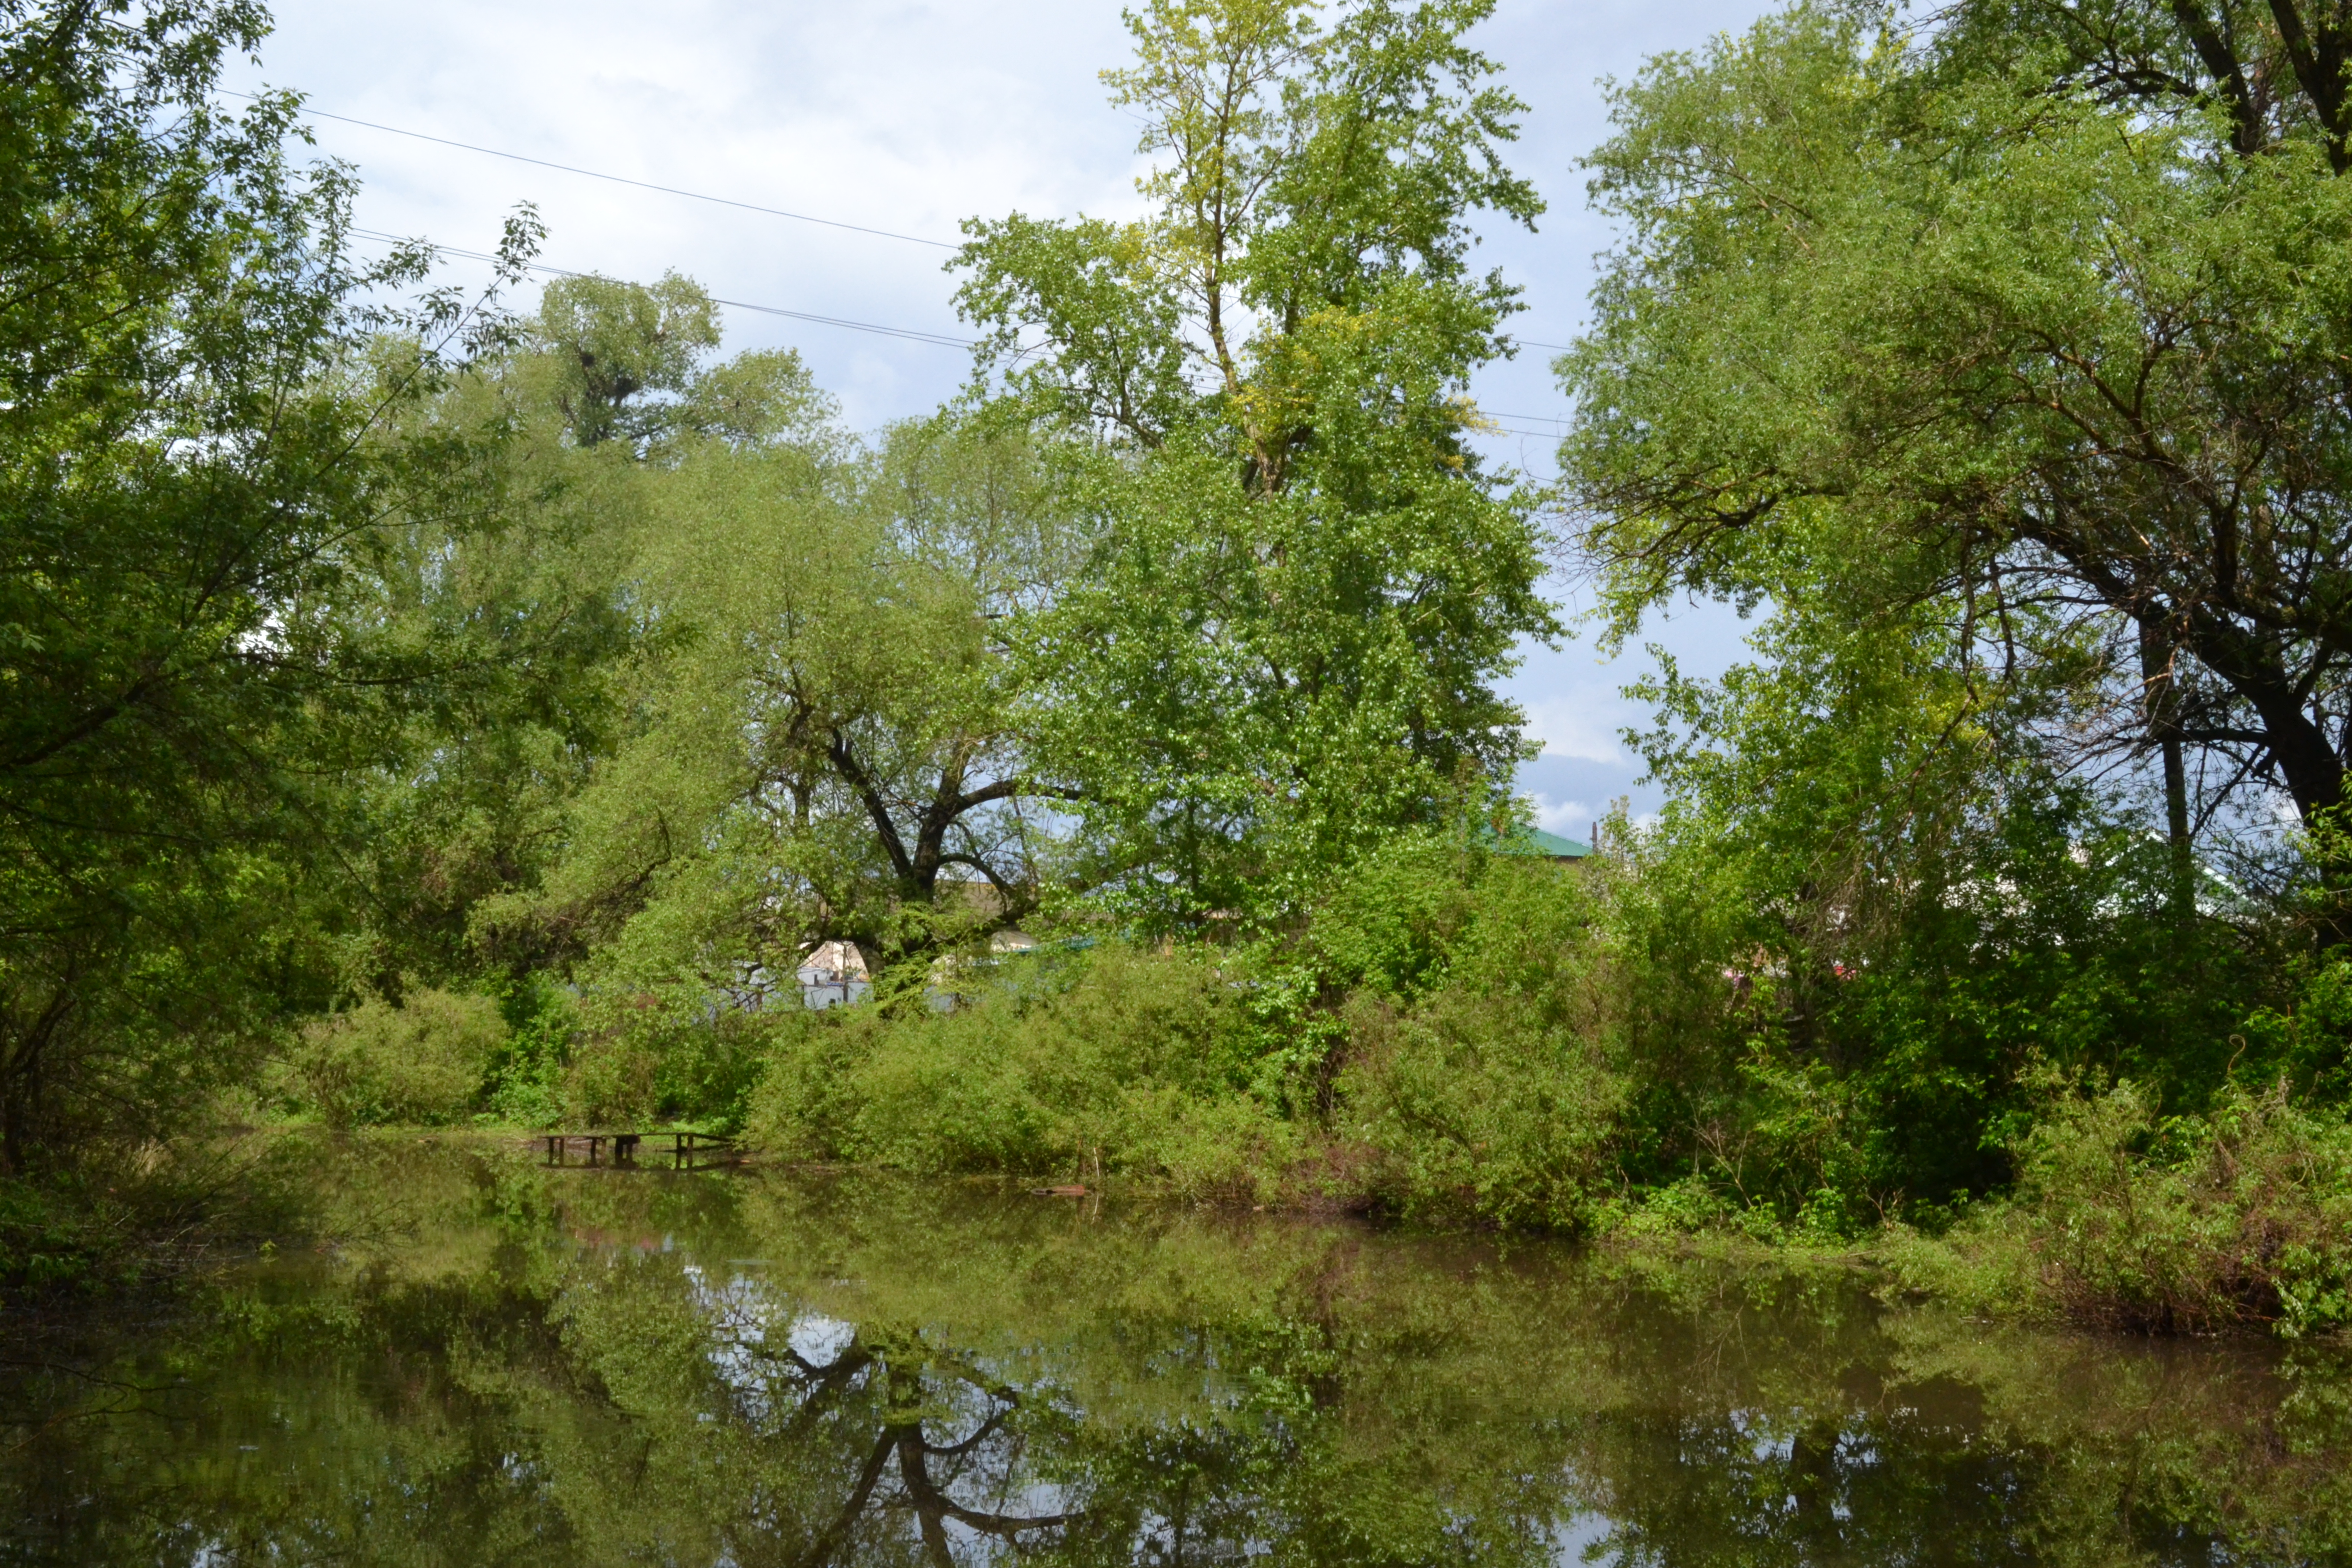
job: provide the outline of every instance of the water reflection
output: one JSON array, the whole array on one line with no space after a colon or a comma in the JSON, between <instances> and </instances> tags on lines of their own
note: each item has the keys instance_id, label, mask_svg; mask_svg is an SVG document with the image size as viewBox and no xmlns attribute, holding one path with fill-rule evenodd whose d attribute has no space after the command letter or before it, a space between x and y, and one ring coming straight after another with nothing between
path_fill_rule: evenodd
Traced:
<instances>
[{"instance_id":1,"label":"water reflection","mask_svg":"<svg viewBox=\"0 0 2352 1568\"><path fill-rule=\"evenodd\" d=\"M852 1455L866 1432L871 1441L836 1514L816 1531L801 1561L822 1563L839 1559L866 1520L907 1516L931 1563L953 1563L950 1531L969 1543L983 1537L1016 1549L1081 1521L1084 1510L1053 1506L1054 1487L1012 1484L1024 1468L1024 1434L1010 1424L1024 1408L1024 1394L961 1354L930 1347L919 1335L870 1337L853 1325L815 1313L795 1318L777 1345L768 1342L778 1313L756 1282L739 1279L705 1298L716 1306L711 1360L733 1394L734 1413L752 1430L788 1446L808 1447L824 1426L841 1429Z\"/></svg>"},{"instance_id":2,"label":"water reflection","mask_svg":"<svg viewBox=\"0 0 2352 1568\"><path fill-rule=\"evenodd\" d=\"M678 1175L536 1169L525 1153L378 1148L352 1182L379 1240L241 1277L210 1311L99 1348L20 1336L0 1391L0 1563L2352 1563L2352 1383L2338 1350L2132 1342L2005 1330L1877 1304L1849 1277L1771 1275L1145 1208L1099 1213L990 1189L740 1174Z\"/></svg>"}]
</instances>

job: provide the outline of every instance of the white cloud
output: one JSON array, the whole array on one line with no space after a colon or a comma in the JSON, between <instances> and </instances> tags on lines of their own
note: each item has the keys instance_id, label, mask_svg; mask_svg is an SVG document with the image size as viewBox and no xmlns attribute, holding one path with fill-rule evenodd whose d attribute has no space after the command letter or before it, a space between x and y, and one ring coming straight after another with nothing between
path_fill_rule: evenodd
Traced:
<instances>
[{"instance_id":1,"label":"white cloud","mask_svg":"<svg viewBox=\"0 0 2352 1568\"><path fill-rule=\"evenodd\" d=\"M1543 755L1608 764L1621 764L1626 761L1615 736L1622 722L1622 702L1609 698L1600 700L1572 700L1528 702L1526 733L1541 743Z\"/></svg>"},{"instance_id":2,"label":"white cloud","mask_svg":"<svg viewBox=\"0 0 2352 1568\"><path fill-rule=\"evenodd\" d=\"M1545 795L1538 793L1528 796L1535 808L1537 826L1546 831L1581 840L1587 838L1597 815L1585 802L1571 800L1554 802Z\"/></svg>"}]
</instances>

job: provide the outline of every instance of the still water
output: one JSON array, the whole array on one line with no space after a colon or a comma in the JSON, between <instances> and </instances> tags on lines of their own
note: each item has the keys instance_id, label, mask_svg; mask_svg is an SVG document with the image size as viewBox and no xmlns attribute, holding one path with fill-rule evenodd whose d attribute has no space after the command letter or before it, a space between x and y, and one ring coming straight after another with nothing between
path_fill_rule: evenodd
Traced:
<instances>
[{"instance_id":1,"label":"still water","mask_svg":"<svg viewBox=\"0 0 2352 1568\"><path fill-rule=\"evenodd\" d=\"M1874 1299L1861 1278L1637 1260L1547 1244L1395 1234L1359 1224L1033 1196L1013 1188L751 1170L687 1173L543 1169L519 1148L403 1140L324 1162L345 1244L257 1262L165 1321L89 1323L19 1338L0 1377L0 1563L541 1564L1349 1563L2283 1563L2352 1562L2352 1357L2329 1347L2132 1341L1998 1327Z\"/></svg>"}]
</instances>

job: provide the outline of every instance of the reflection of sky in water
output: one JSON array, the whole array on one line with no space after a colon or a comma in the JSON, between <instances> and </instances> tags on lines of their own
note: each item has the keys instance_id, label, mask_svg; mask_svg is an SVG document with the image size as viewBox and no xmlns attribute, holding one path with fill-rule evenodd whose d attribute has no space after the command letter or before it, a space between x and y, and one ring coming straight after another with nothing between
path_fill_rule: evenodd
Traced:
<instances>
[{"instance_id":1,"label":"reflection of sky in water","mask_svg":"<svg viewBox=\"0 0 2352 1568\"><path fill-rule=\"evenodd\" d=\"M1609 1540L1614 1525L1606 1515L1592 1511L1581 1511L1547 1522L1541 1531L1550 1563L1563 1568L1577 1565L1616 1563L1622 1560L1621 1555L1609 1548Z\"/></svg>"},{"instance_id":2,"label":"reflection of sky in water","mask_svg":"<svg viewBox=\"0 0 2352 1568\"><path fill-rule=\"evenodd\" d=\"M1025 1439L1007 1418L1019 1407L1078 1415L1049 1380L1036 1379L1016 1391L1017 1407L991 1390L1010 1387L1008 1371L981 1357L955 1356L967 1375L941 1374L927 1361L923 1373L924 1404L918 1428L929 1447L930 1482L951 1502L974 1513L1018 1519L1042 1519L1078 1512L1085 1503L1076 1488L1030 1473ZM807 1367L822 1372L854 1351L859 1326L794 1300L759 1275L738 1271L719 1279L704 1264L688 1261L681 1268L698 1313L711 1327L705 1355L732 1397L736 1415L755 1431L774 1433L814 1390ZM995 1562L1018 1553L1014 1543L950 1516L940 1521L961 1562ZM918 1524L902 1483L877 1490L875 1507L904 1509L911 1539ZM877 1371L870 1367L853 1374L851 1386L863 1386Z\"/></svg>"},{"instance_id":3,"label":"reflection of sky in water","mask_svg":"<svg viewBox=\"0 0 2352 1568\"><path fill-rule=\"evenodd\" d=\"M790 1347L805 1361L819 1366L832 1362L847 1350L856 1334L856 1324L814 1311L805 1311L793 1320L787 1339Z\"/></svg>"},{"instance_id":4,"label":"reflection of sky in water","mask_svg":"<svg viewBox=\"0 0 2352 1568\"><path fill-rule=\"evenodd\" d=\"M1050 1409L1067 1420L1083 1419L1085 1412L1040 1364L1042 1346L1003 1357L900 1347L901 1371L919 1363L922 1398L918 1427L929 1448L930 1481L940 1496L974 1513L1027 1520L1083 1513L1089 1500L1085 1488L1038 1477L1016 1417ZM711 1329L706 1354L733 1398L737 1415L756 1431L775 1433L815 1390L814 1377L858 1346L859 1326L794 1298L731 1261L724 1278L698 1262L681 1266L698 1310ZM1205 1407L1233 1414L1257 1404L1270 1431L1286 1431L1288 1422L1265 1404L1281 1396L1255 1367L1228 1371L1213 1339L1180 1334L1174 1342L1140 1358L1149 1379L1190 1383ZM1539 1555L1559 1567L1626 1562L1622 1521L1590 1508L1525 1521ZM1803 1412L1736 1408L1724 1412L1722 1430L1760 1471L1789 1465ZM1024 1553L1022 1546L950 1515L939 1521L959 1563L999 1563ZM1132 1548L1140 1557L1173 1560L1188 1544L1174 1521L1148 1510L1136 1520ZM878 1485L870 1506L904 1519L908 1544L919 1544L919 1521L903 1478L893 1472ZM1875 1447L1865 1430L1839 1432L1839 1456L1847 1465L1871 1463ZM1465 1517L1450 1531L1466 1552L1475 1548L1480 1521ZM1234 1544L1246 1559L1275 1551L1275 1538L1251 1536ZM854 1373L848 1385L861 1388L880 1373L879 1363ZM1792 1516L1797 1500L1793 1496L1765 1505L1771 1515ZM1852 1515L1843 1499L1832 1499L1830 1514L1843 1522ZM1017 1384L1013 1404L992 1391Z\"/></svg>"}]
</instances>

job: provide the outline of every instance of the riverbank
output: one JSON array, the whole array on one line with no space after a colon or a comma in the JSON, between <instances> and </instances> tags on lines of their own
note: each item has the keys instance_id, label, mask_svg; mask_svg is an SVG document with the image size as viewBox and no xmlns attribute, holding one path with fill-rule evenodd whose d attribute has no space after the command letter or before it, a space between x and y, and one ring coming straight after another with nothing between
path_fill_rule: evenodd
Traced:
<instances>
[{"instance_id":1,"label":"riverbank","mask_svg":"<svg viewBox=\"0 0 2352 1568\"><path fill-rule=\"evenodd\" d=\"M2168 1148L2147 1150L2147 1107L2118 1092L2038 1138L2016 1192L1977 1206L1935 1233L1897 1222L1850 1237L1797 1231L1767 1211L1732 1208L1684 1187L1625 1194L1591 1205L1592 1221L1571 1231L1507 1226L1480 1210L1473 1188L1401 1203L1373 1150L1289 1147L1287 1166L1196 1163L1182 1180L1142 1162L1130 1143L1096 1142L1086 1163L940 1166L918 1173L892 1163L759 1146L719 1172L793 1182L922 1184L1097 1205L1106 1201L1174 1213L1370 1222L1386 1235L1574 1241L1633 1267L1705 1262L1767 1276L1829 1270L1885 1299L1928 1301L1982 1318L2161 1335L2233 1333L2352 1342L2347 1279L2352 1258L2352 1143L2341 1123L2320 1123L2276 1101L2250 1101L2200 1126L2168 1125ZM541 1131L516 1124L381 1127L345 1131L297 1123L222 1136L177 1163L159 1152L105 1193L0 1186L0 1302L12 1310L76 1311L79 1303L167 1298L269 1253L376 1245L412 1223L394 1204L369 1202L348 1172L398 1161L413 1150L478 1154L506 1166L546 1167ZM618 1178L656 1173L659 1163L593 1169Z\"/></svg>"}]
</instances>

